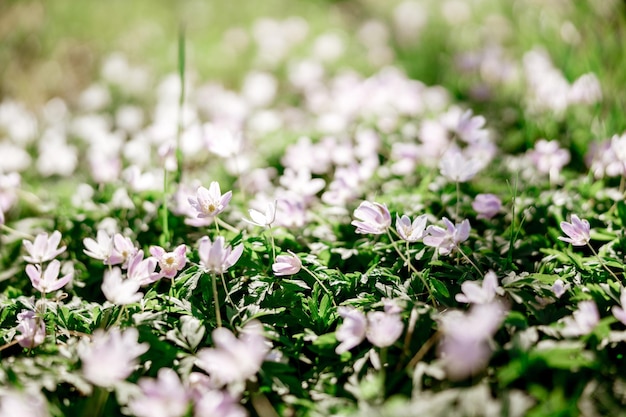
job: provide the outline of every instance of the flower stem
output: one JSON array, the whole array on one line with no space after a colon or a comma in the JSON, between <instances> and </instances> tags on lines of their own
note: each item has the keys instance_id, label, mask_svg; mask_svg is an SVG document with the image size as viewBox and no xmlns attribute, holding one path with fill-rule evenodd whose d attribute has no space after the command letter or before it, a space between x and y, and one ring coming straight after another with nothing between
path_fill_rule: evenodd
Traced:
<instances>
[{"instance_id":1,"label":"flower stem","mask_svg":"<svg viewBox=\"0 0 626 417\"><path fill-rule=\"evenodd\" d=\"M460 246L456 246L456 247L463 257L471 264L481 277L484 277L484 275L476 265L462 250Z\"/></svg>"},{"instance_id":2,"label":"flower stem","mask_svg":"<svg viewBox=\"0 0 626 417\"><path fill-rule=\"evenodd\" d=\"M4 225L0 225L0 228L5 231L9 232L9 233L17 235L27 239L34 240L35 236L19 231L3 224Z\"/></svg>"},{"instance_id":3,"label":"flower stem","mask_svg":"<svg viewBox=\"0 0 626 417\"><path fill-rule=\"evenodd\" d=\"M434 308L437 306L437 300L433 297L428 284L421 273L415 269L412 265L410 261L410 257L405 257L404 255L394 240L388 229L387 234L390 240L392 246L396 252L405 263L410 272L415 273L421 280L432 302ZM408 250L408 241L407 243L407 252Z\"/></svg>"},{"instance_id":4,"label":"flower stem","mask_svg":"<svg viewBox=\"0 0 626 417\"><path fill-rule=\"evenodd\" d=\"M304 270L313 277L320 286L329 296L332 303L336 308L338 306L337 305L333 295L321 281L313 272L303 265L302 268Z\"/></svg>"},{"instance_id":5,"label":"flower stem","mask_svg":"<svg viewBox=\"0 0 626 417\"><path fill-rule=\"evenodd\" d=\"M437 341L442 334L438 331L432 335L422 346L409 362L406 368L409 370L415 367Z\"/></svg>"},{"instance_id":6,"label":"flower stem","mask_svg":"<svg viewBox=\"0 0 626 417\"><path fill-rule=\"evenodd\" d=\"M218 217L215 217L216 225L218 224L222 226L225 229L236 234L239 234L239 230L232 226L226 222L222 220Z\"/></svg>"},{"instance_id":7,"label":"flower stem","mask_svg":"<svg viewBox=\"0 0 626 417\"><path fill-rule=\"evenodd\" d=\"M234 304L229 294L229 290L227 286L225 278L223 273L220 274L222 283L225 291L226 297L229 303L234 306Z\"/></svg>"},{"instance_id":8,"label":"flower stem","mask_svg":"<svg viewBox=\"0 0 626 417\"><path fill-rule=\"evenodd\" d=\"M269 232L270 236L271 243L272 249L272 263L274 263L276 258L276 254L275 243L273 234L273 230L271 224L268 227Z\"/></svg>"},{"instance_id":9,"label":"flower stem","mask_svg":"<svg viewBox=\"0 0 626 417\"><path fill-rule=\"evenodd\" d=\"M212 289L215 307L216 319L217 325L218 327L222 327L222 322L220 310L219 299L218 295L216 278L215 273L211 274L212 282Z\"/></svg>"},{"instance_id":10,"label":"flower stem","mask_svg":"<svg viewBox=\"0 0 626 417\"><path fill-rule=\"evenodd\" d=\"M613 271L610 270L604 261L595 250L592 245L588 242L587 241L587 246L589 247L600 263L608 273L614 277L616 281L620 282L620 280Z\"/></svg>"}]
</instances>

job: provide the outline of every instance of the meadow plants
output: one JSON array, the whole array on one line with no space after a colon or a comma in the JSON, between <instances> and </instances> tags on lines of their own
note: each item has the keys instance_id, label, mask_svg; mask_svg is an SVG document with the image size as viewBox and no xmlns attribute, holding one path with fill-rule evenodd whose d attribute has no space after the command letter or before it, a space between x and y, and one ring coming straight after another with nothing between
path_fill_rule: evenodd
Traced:
<instances>
[{"instance_id":1,"label":"meadow plants","mask_svg":"<svg viewBox=\"0 0 626 417\"><path fill-rule=\"evenodd\" d=\"M309 416L614 415L626 405L624 257L626 253L626 145L622 115L614 115L620 99L611 89L619 76L600 66L583 67L566 60L548 44L540 48L530 28L540 12L519 16L498 2L408 1L382 7L363 1L367 22L346 21L350 31L335 32L298 17L256 17L247 28L234 27L224 35L244 58L241 78L232 83L203 79L185 61L185 49L179 51L179 73L150 77L120 52L103 58L99 73L72 101L56 96L32 111L14 98L0 98L0 416ZM584 46L583 13L595 24L625 6L591 1L583 8L550 5L540 18L550 42ZM483 18L491 23L475 30ZM525 29L527 36L508 37Z\"/></svg>"}]
</instances>

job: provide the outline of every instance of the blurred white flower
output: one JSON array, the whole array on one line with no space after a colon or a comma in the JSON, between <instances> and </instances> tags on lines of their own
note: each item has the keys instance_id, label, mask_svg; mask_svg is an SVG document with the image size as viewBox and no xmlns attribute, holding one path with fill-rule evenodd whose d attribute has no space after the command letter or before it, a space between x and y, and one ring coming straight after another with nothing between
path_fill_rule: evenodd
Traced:
<instances>
[{"instance_id":1,"label":"blurred white flower","mask_svg":"<svg viewBox=\"0 0 626 417\"><path fill-rule=\"evenodd\" d=\"M477 213L477 219L483 219L490 220L499 213L502 207L502 202L496 195L492 194L478 194L472 203L472 207Z\"/></svg>"},{"instance_id":2,"label":"blurred white flower","mask_svg":"<svg viewBox=\"0 0 626 417\"><path fill-rule=\"evenodd\" d=\"M149 345L144 343L138 343L138 329L130 327L122 332L119 328L115 327L106 331L99 329L94 331L91 342L79 350L79 355L82 362L82 368L85 378L94 384L102 387L109 388L124 380L133 372L137 365L137 359L149 349Z\"/></svg>"},{"instance_id":3,"label":"blurred white flower","mask_svg":"<svg viewBox=\"0 0 626 417\"><path fill-rule=\"evenodd\" d=\"M276 216L276 206L277 202L275 201L273 202L267 203L265 213L261 213L260 211L253 209L249 209L248 211L251 219L244 218L243 220L248 223L254 225L262 227L270 227L274 223Z\"/></svg>"},{"instance_id":4,"label":"blurred white flower","mask_svg":"<svg viewBox=\"0 0 626 417\"><path fill-rule=\"evenodd\" d=\"M338 311L339 315L344 319L342 324L337 329L336 334L336 338L340 343L335 350L337 354L341 354L360 344L365 339L367 328L367 318L361 311L351 307L339 306Z\"/></svg>"},{"instance_id":5,"label":"blurred white flower","mask_svg":"<svg viewBox=\"0 0 626 417\"><path fill-rule=\"evenodd\" d=\"M141 284L138 280L129 278L123 279L122 272L117 266L104 272L103 282L101 288L107 300L112 303L118 305L125 305L138 302L143 298L143 294L138 291L141 285Z\"/></svg>"},{"instance_id":6,"label":"blurred white flower","mask_svg":"<svg viewBox=\"0 0 626 417\"><path fill-rule=\"evenodd\" d=\"M443 336L440 343L438 352L444 364L448 377L453 380L460 380L481 371L487 364L491 353L491 349L488 342L499 327L504 318L504 311L500 303L476 304L468 312L464 313L457 310L444 313L441 323L441 329Z\"/></svg>"},{"instance_id":7,"label":"blurred white flower","mask_svg":"<svg viewBox=\"0 0 626 417\"><path fill-rule=\"evenodd\" d=\"M17 315L17 331L21 333L15 337L16 339L22 347L31 349L43 343L46 335L46 331L45 322L42 318L38 318L33 311L25 310Z\"/></svg>"},{"instance_id":8,"label":"blurred white flower","mask_svg":"<svg viewBox=\"0 0 626 417\"><path fill-rule=\"evenodd\" d=\"M226 385L235 382L243 382L250 378L257 373L270 349L269 345L263 333L263 325L257 321L252 321L247 323L241 331L239 338L235 337L231 331L223 327L215 329L211 335L216 348L205 348L198 351L196 364L222 385Z\"/></svg>"},{"instance_id":9,"label":"blurred white flower","mask_svg":"<svg viewBox=\"0 0 626 417\"><path fill-rule=\"evenodd\" d=\"M597 307L594 301L588 300L590 301L583 301L578 304L578 309L570 316L565 317L563 320L564 326L561 332L563 336L579 336L589 334L599 322L600 318Z\"/></svg>"},{"instance_id":10,"label":"blurred white flower","mask_svg":"<svg viewBox=\"0 0 626 417\"><path fill-rule=\"evenodd\" d=\"M375 346L380 348L384 348L390 346L398 340L402 333L404 326L401 316L397 312L379 311L375 311L367 313L367 325L366 336L367 340Z\"/></svg>"},{"instance_id":11,"label":"blurred white flower","mask_svg":"<svg viewBox=\"0 0 626 417\"><path fill-rule=\"evenodd\" d=\"M45 398L40 392L28 391L19 392L11 389L5 389L0 395L0 417L49 417L50 413L48 409L48 404Z\"/></svg>"},{"instance_id":12,"label":"blurred white flower","mask_svg":"<svg viewBox=\"0 0 626 417\"><path fill-rule=\"evenodd\" d=\"M190 398L177 373L173 370L169 368L160 368L156 379L146 378L141 378L138 383L141 390L141 395L132 399L128 405L131 413L137 417L181 417L185 415L189 408L189 404Z\"/></svg>"},{"instance_id":13,"label":"blurred white flower","mask_svg":"<svg viewBox=\"0 0 626 417\"><path fill-rule=\"evenodd\" d=\"M495 299L497 292L500 288L498 284L497 276L494 271L489 271L483 278L482 284L476 281L464 281L461 285L462 293L456 294L455 299L459 302L465 303L480 304L489 303Z\"/></svg>"},{"instance_id":14,"label":"blurred white flower","mask_svg":"<svg viewBox=\"0 0 626 417\"><path fill-rule=\"evenodd\" d=\"M66 250L66 246L58 247L60 243L62 235L59 231L55 230L50 236L46 233L42 233L38 234L33 243L27 240L23 240L23 244L29 255L23 257L25 261L34 264L41 264L55 258Z\"/></svg>"}]
</instances>

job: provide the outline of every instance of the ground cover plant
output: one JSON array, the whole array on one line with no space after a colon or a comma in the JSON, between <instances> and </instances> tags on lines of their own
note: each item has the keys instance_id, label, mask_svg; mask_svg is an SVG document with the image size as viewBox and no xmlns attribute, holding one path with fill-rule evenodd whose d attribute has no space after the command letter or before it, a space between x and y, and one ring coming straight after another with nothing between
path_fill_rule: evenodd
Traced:
<instances>
[{"instance_id":1,"label":"ground cover plant","mask_svg":"<svg viewBox=\"0 0 626 417\"><path fill-rule=\"evenodd\" d=\"M626 292L624 288L626 160L624 55L622 41L626 9L619 1L418 1L268 2L281 10L188 2L171 14L170 4L151 2L152 18L171 31L133 21L145 3L110 2L126 11L131 25L100 33L99 7L58 2L9 2L0 6L1 57L7 58L0 88L0 416L455 416L621 415L626 404ZM169 44L163 59L155 63L134 49L128 32L145 44L157 39ZM59 58L56 45L70 32L86 43L78 49L89 54ZM203 14L240 17L205 28ZM96 39L123 39L108 51ZM78 13L95 26L71 26ZM72 58L87 65L82 71L72 67ZM141 49L154 58L159 49ZM75 74L68 82L63 69Z\"/></svg>"}]
</instances>

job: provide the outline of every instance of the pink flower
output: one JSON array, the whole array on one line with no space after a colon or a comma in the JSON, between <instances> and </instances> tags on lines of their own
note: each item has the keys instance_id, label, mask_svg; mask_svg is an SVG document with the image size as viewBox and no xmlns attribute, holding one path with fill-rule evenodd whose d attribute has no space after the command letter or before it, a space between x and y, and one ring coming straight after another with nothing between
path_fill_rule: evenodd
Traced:
<instances>
[{"instance_id":1,"label":"pink flower","mask_svg":"<svg viewBox=\"0 0 626 417\"><path fill-rule=\"evenodd\" d=\"M145 259L143 250L139 250L138 252L130 257L128 261L128 269L127 273L128 279L138 281L142 286L147 285L158 280L161 276L155 272L157 261L155 257L149 257Z\"/></svg>"},{"instance_id":2,"label":"pink flower","mask_svg":"<svg viewBox=\"0 0 626 417\"><path fill-rule=\"evenodd\" d=\"M423 243L428 246L435 247L438 249L438 254L447 255L461 243L468 239L470 230L470 225L469 220L465 219L462 223L454 225L451 221L444 217L442 220L446 225L446 229L432 225L426 229L427 235L423 239Z\"/></svg>"},{"instance_id":3,"label":"pink flower","mask_svg":"<svg viewBox=\"0 0 626 417\"><path fill-rule=\"evenodd\" d=\"M396 214L396 230L402 239L408 242L414 242L418 241L424 237L427 219L426 214L418 216L412 223L410 218L406 215L399 217Z\"/></svg>"},{"instance_id":4,"label":"pink flower","mask_svg":"<svg viewBox=\"0 0 626 417\"><path fill-rule=\"evenodd\" d=\"M41 265L26 265L26 272L29 277L34 288L43 293L47 293L58 290L66 285L73 277L73 272L71 272L59 279L60 262L55 259L43 271Z\"/></svg>"},{"instance_id":5,"label":"pink flower","mask_svg":"<svg viewBox=\"0 0 626 417\"><path fill-rule=\"evenodd\" d=\"M142 391L141 395L132 399L128 405L131 413L137 417L181 417L186 414L189 407L189 396L178 375L174 370L167 368L161 368L158 372L156 379L147 378L143 378L139 380L138 384Z\"/></svg>"},{"instance_id":6,"label":"pink flower","mask_svg":"<svg viewBox=\"0 0 626 417\"><path fill-rule=\"evenodd\" d=\"M182 270L185 266L187 261L186 256L186 245L181 244L172 252L167 252L162 248L158 246L150 246L150 254L157 259L160 269L159 273L161 277L174 278L178 271Z\"/></svg>"},{"instance_id":7,"label":"pink flower","mask_svg":"<svg viewBox=\"0 0 626 417\"><path fill-rule=\"evenodd\" d=\"M37 264L41 264L51 260L66 250L66 246L58 247L61 240L61 233L55 230L49 237L47 233L40 233L35 239L33 243L24 239L23 243L25 248L29 254L29 256L24 256L24 260L30 263Z\"/></svg>"},{"instance_id":8,"label":"pink flower","mask_svg":"<svg viewBox=\"0 0 626 417\"><path fill-rule=\"evenodd\" d=\"M367 318L361 311L351 307L339 306L338 311L339 315L344 319L342 324L338 328L336 332L336 338L340 343L335 350L337 354L341 354L353 348L361 343L365 339L367 328Z\"/></svg>"},{"instance_id":9,"label":"pink flower","mask_svg":"<svg viewBox=\"0 0 626 417\"><path fill-rule=\"evenodd\" d=\"M33 311L24 310L16 316L18 324L17 329L20 333L16 338L22 347L31 349L43 343L46 333L45 323L43 319L37 317Z\"/></svg>"},{"instance_id":10,"label":"pink flower","mask_svg":"<svg viewBox=\"0 0 626 417\"><path fill-rule=\"evenodd\" d=\"M242 330L240 335L237 339L230 330L222 327L214 330L211 336L216 348L204 348L198 352L196 365L208 372L210 376L223 385L235 382L244 382L258 372L270 348L264 336L262 323L256 321L250 321Z\"/></svg>"},{"instance_id":11,"label":"pink flower","mask_svg":"<svg viewBox=\"0 0 626 417\"><path fill-rule=\"evenodd\" d=\"M500 288L498 285L497 276L493 271L489 271L485 276L481 285L476 281L466 281L461 284L462 293L456 294L455 299L459 302L465 303L482 304L488 303L494 300L498 289Z\"/></svg>"},{"instance_id":12,"label":"pink flower","mask_svg":"<svg viewBox=\"0 0 626 417\"><path fill-rule=\"evenodd\" d=\"M100 329L95 330L90 344L79 351L83 373L86 379L96 385L108 388L126 379L133 371L137 364L137 358L149 350L149 345L144 343L138 343L138 330L132 327L122 331L115 326L106 332Z\"/></svg>"},{"instance_id":13,"label":"pink flower","mask_svg":"<svg viewBox=\"0 0 626 417\"><path fill-rule=\"evenodd\" d=\"M219 184L218 182L212 181L208 190L204 187L200 186L197 190L195 198L191 196L188 200L191 205L197 212L197 218L213 217L224 211L232 197L232 191L229 191L222 195Z\"/></svg>"},{"instance_id":14,"label":"pink flower","mask_svg":"<svg viewBox=\"0 0 626 417\"><path fill-rule=\"evenodd\" d=\"M140 281L133 279L123 279L121 270L117 266L109 270L105 271L103 281L101 288L107 300L112 303L118 305L125 305L138 302L142 299L143 294L138 292L141 285Z\"/></svg>"},{"instance_id":15,"label":"pink flower","mask_svg":"<svg viewBox=\"0 0 626 417\"><path fill-rule=\"evenodd\" d=\"M472 208L478 213L477 219L486 219L488 220L494 217L501 209L502 205L501 201L498 197L493 194L477 194L472 204Z\"/></svg>"},{"instance_id":16,"label":"pink flower","mask_svg":"<svg viewBox=\"0 0 626 417\"><path fill-rule=\"evenodd\" d=\"M113 248L109 257L104 263L108 265L114 265L121 264L121 268L126 268L129 260L132 257L137 253L137 249L132 241L127 237L125 237L119 233L116 233L113 237Z\"/></svg>"},{"instance_id":17,"label":"pink flower","mask_svg":"<svg viewBox=\"0 0 626 417\"><path fill-rule=\"evenodd\" d=\"M302 267L302 263L298 256L292 252L288 251L290 255L277 255L275 262L272 266L272 269L275 275L278 276L293 275L299 272Z\"/></svg>"},{"instance_id":18,"label":"pink flower","mask_svg":"<svg viewBox=\"0 0 626 417\"><path fill-rule=\"evenodd\" d=\"M559 237L557 239L570 243L574 246L585 246L590 240L590 225L588 221L584 219L581 220L577 215L573 214L571 217L571 223L563 221L560 224L561 230L569 237Z\"/></svg>"},{"instance_id":19,"label":"pink flower","mask_svg":"<svg viewBox=\"0 0 626 417\"><path fill-rule=\"evenodd\" d=\"M622 290L621 292L620 299L620 306L613 306L612 308L612 312L615 318L621 322L625 325L626 325L626 290Z\"/></svg>"},{"instance_id":20,"label":"pink flower","mask_svg":"<svg viewBox=\"0 0 626 417\"><path fill-rule=\"evenodd\" d=\"M200 259L200 264L205 271L221 274L226 271L238 261L243 251L243 243L233 249L229 246L225 246L225 242L223 236L218 236L213 243L206 235L200 241L198 250Z\"/></svg>"},{"instance_id":21,"label":"pink flower","mask_svg":"<svg viewBox=\"0 0 626 417\"><path fill-rule=\"evenodd\" d=\"M375 202L363 201L354 212L354 217L358 220L354 220L350 223L357 228L355 233L366 234L384 234L391 225L391 216L386 206Z\"/></svg>"}]
</instances>

